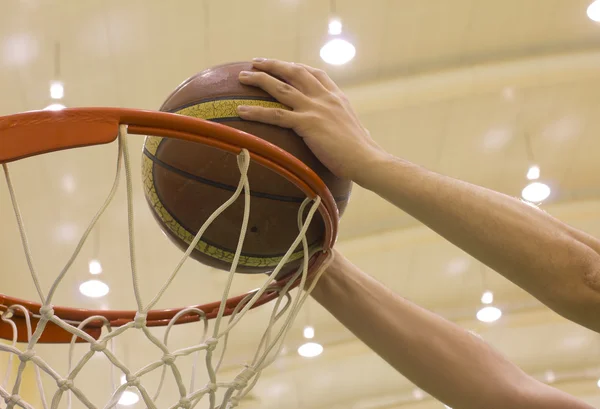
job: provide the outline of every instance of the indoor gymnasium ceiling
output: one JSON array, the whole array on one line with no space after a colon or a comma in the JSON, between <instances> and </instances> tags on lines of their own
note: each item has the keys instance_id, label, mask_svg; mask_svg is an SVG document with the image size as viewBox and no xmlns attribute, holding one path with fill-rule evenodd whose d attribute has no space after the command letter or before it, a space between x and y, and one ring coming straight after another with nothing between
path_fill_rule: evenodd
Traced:
<instances>
[{"instance_id":1,"label":"indoor gymnasium ceiling","mask_svg":"<svg viewBox=\"0 0 600 409\"><path fill-rule=\"evenodd\" d=\"M48 92L50 80L64 81L66 106L113 106L155 109L184 78L208 66L260 56L303 62L324 68L342 85L374 138L393 153L431 169L513 195L521 194L528 166L536 162L553 193L542 208L574 225L600 237L600 25L585 17L589 0L337 0L337 13L357 50L356 58L347 65L332 68L319 61L319 49L326 39L330 2L322 0L124 0L0 0L0 115L43 108L51 103ZM600 407L600 337L555 315L523 292L385 202L357 187L343 220L339 248L357 264L402 295L477 332L528 372L543 379L553 370L556 385ZM288 337L285 353L262 377L244 408L358 409L443 408L442 404L423 396L311 301ZM10 165L30 237L34 256L46 286L67 257L108 190L113 176L115 146L108 146L54 154ZM100 224L57 298L57 303L104 308L132 307L126 238L125 194L120 190L114 206ZM147 210L135 172L138 250L145 291L156 289L156 282L178 260L179 251L163 236ZM33 298L34 292L23 257L5 184L0 182L0 273L2 292ZM226 275L189 262L160 306L164 307L216 300ZM110 285L111 293L99 300L84 299L75 288L88 278L86 261L97 256L105 268L101 278ZM258 320L266 317L266 309L248 316L228 346L238 357L248 356L247 340L256 338ZM499 322L484 325L475 319L483 289L492 289L505 315ZM297 355L305 323L313 325L325 353L311 360ZM133 363L149 352L141 346L126 345ZM262 277L249 277L236 290L254 288ZM60 43L60 78L56 78L55 43ZM141 150L140 138L131 140L133 153ZM133 155L133 169L140 166L140 157Z\"/></svg>"}]
</instances>

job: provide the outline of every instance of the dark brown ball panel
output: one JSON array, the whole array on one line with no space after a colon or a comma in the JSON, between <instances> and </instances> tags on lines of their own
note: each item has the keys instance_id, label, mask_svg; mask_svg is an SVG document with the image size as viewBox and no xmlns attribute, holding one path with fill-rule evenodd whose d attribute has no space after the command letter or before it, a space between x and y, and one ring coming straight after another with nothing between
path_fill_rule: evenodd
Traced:
<instances>
[{"instance_id":1,"label":"dark brown ball panel","mask_svg":"<svg viewBox=\"0 0 600 409\"><path fill-rule=\"evenodd\" d=\"M169 237L182 249L187 249L190 239L213 212L230 198L239 182L240 174L235 155L205 145L167 138L159 141L157 149L152 150L147 139L145 152L146 170L153 174L146 186L146 195L155 217ZM320 163L301 139L292 131L273 126L240 120L234 109L242 103L270 106L277 104L262 90L240 84L238 78L239 71L252 69L250 63L237 63L217 67L202 72L182 83L163 105L160 110L179 113L219 122L255 135L284 149L313 169L325 182L336 199L340 213L345 209L351 188L351 182L337 178ZM250 218L238 272L257 273L272 270L280 258L290 247L298 233L297 214L305 196L294 184L272 171L254 162L250 164L249 177L251 192ZM205 264L228 270L232 255L236 248L243 218L244 200L243 194L235 203L214 221L204 234L201 242L191 256ZM307 232L307 240L310 245L320 245L324 232L323 222L318 212ZM300 265L302 255L296 254L296 260L287 264L285 271Z\"/></svg>"},{"instance_id":2,"label":"dark brown ball panel","mask_svg":"<svg viewBox=\"0 0 600 409\"><path fill-rule=\"evenodd\" d=\"M221 163L230 163L233 169L232 184L215 183L210 180L199 180L189 175L183 174L178 169L155 162L153 173L154 183L159 199L164 207L187 232L195 233L215 210L231 197L239 179L235 155L229 157ZM253 192L250 203L250 211L247 236L244 243L243 254L259 258L271 258L282 256L289 248L298 234L297 217L302 198L300 195L275 197L261 192ZM203 235L203 240L217 248L231 253L235 252L242 223L245 200L243 194L212 223ZM307 231L307 240L309 244L316 244L322 236L324 227L321 217L316 216ZM272 190L277 186L293 185L281 176L273 172L267 180ZM193 251L192 256L202 262L207 262L205 254L199 251ZM252 170L249 170L249 180L255 180ZM256 269L243 267L241 271L250 272ZM187 245L182 241L177 243L187 250ZM171 152L176 152L170 145L167 149ZM223 155L217 155L218 160L223 160Z\"/></svg>"}]
</instances>

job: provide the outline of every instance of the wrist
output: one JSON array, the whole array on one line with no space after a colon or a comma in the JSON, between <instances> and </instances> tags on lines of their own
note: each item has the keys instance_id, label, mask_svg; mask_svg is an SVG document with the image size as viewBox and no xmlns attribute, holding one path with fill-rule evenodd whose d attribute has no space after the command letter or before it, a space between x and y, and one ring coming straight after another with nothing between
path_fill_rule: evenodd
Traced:
<instances>
[{"instance_id":1,"label":"wrist","mask_svg":"<svg viewBox=\"0 0 600 409\"><path fill-rule=\"evenodd\" d=\"M420 197L423 192L434 188L431 183L435 178L430 177L433 173L420 166L387 153L383 152L370 158L368 164L364 166L363 170L359 178L354 181L362 187L375 193L385 199L393 203L401 209L410 213L410 208L416 203L413 203L416 198Z\"/></svg>"},{"instance_id":2,"label":"wrist","mask_svg":"<svg viewBox=\"0 0 600 409\"><path fill-rule=\"evenodd\" d=\"M343 281L347 279L349 261L337 251L333 250L334 254L334 258L323 274L321 275L311 293L311 296L322 305L327 305L336 295L340 287L344 287Z\"/></svg>"},{"instance_id":3,"label":"wrist","mask_svg":"<svg viewBox=\"0 0 600 409\"><path fill-rule=\"evenodd\" d=\"M365 154L362 161L357 161L358 163L357 169L353 178L353 181L362 187L368 190L373 190L373 187L379 179L381 174L385 172L386 169L393 165L397 160L394 156L380 149L375 149Z\"/></svg>"}]
</instances>

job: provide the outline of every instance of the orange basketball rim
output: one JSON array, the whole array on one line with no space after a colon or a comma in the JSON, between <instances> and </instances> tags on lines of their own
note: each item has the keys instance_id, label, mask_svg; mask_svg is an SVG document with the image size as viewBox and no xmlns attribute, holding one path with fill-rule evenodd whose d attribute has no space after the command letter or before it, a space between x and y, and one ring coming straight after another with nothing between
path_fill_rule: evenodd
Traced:
<instances>
[{"instance_id":1,"label":"orange basketball rim","mask_svg":"<svg viewBox=\"0 0 600 409\"><path fill-rule=\"evenodd\" d=\"M333 197L323 181L308 167L287 152L253 135L213 122L169 113L132 109L110 108L69 108L61 111L33 111L0 117L0 161L2 165L25 158L61 150L111 143L117 139L121 127L126 126L127 134L150 135L180 139L205 144L236 154L246 150L252 160L282 175L304 192L309 199L320 198L318 210L325 223L325 234L320 251L310 257L308 279L325 263L336 238L339 219L337 207ZM167 326L176 316L175 325L198 320L198 314L180 314L185 309L195 309L203 311L207 319L216 317L221 308L221 315L230 315L252 292L225 300L224 306L220 301L189 307L177 307L160 310L150 310L145 317L147 326ZM66 306L52 306L53 314L66 322L77 324L98 316L106 318L104 322L93 320L86 323L82 330L95 339L99 338L102 327L107 322L113 327L119 327L136 319L136 311L100 310L77 309ZM19 299L0 293L0 310L6 314L10 310L10 318L17 326L17 342L29 342L26 325L29 319L34 332L44 312L40 303ZM301 278L295 274L286 278L274 280L250 308L264 304L276 298L280 289L286 286L288 290L299 285ZM73 338L73 334L48 321L37 343L69 343ZM0 338L10 340L14 338L14 329L3 321L0 321ZM11 308L17 305L25 307L29 315L27 320L22 310Z\"/></svg>"}]
</instances>

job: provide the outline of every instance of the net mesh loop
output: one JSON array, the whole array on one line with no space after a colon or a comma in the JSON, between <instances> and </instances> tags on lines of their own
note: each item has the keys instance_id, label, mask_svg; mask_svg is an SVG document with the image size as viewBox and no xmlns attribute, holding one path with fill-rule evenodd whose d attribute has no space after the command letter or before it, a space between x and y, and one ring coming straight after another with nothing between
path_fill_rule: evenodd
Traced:
<instances>
[{"instance_id":1,"label":"net mesh loop","mask_svg":"<svg viewBox=\"0 0 600 409\"><path fill-rule=\"evenodd\" d=\"M203 400L208 401L208 407L224 409L236 407L255 385L264 369L274 361L281 351L284 339L299 311L329 261L323 263L308 286L310 259L319 249L309 249L305 233L321 203L320 197L305 200L299 210L297 219L298 235L275 269L268 275L260 288L245 295L226 318L227 305L248 226L251 200L248 172L252 157L245 148L236 158L241 177L235 192L203 224L174 268L160 288L148 302L141 295L134 229L133 197L127 126L119 125L115 179L107 196L83 233L72 254L47 291L42 287L29 245L25 226L7 163L2 165L29 271L41 304L38 315L31 311L24 305L12 305L1 312L0 320L12 328L12 341L8 344L0 344L0 352L9 354L8 367L0 387L0 396L8 408L35 409L19 395L23 387L23 374L27 366L33 366L42 409L58 409L65 400L67 407L104 408L115 408L124 393L136 393L147 408L158 409L157 403L164 389L165 380L170 376L177 386L178 396L168 397L170 408L194 408ZM130 271L136 308L134 319L116 324L101 315L94 315L80 322L59 317L52 303L56 292L92 231L114 198L124 173L126 187L128 235ZM166 325L162 338L153 332L147 316L177 277L182 267L210 224L240 197L244 199L244 212L236 250L213 325L210 331L206 311L193 307L182 309ZM230 379L221 379L219 375L231 331L266 292L276 292L276 298L267 324L256 351L236 376ZM78 376L92 357L101 353L110 363L109 378L113 392L108 402L91 402L78 383ZM114 351L115 340L129 331L138 331L160 351L160 356L133 372ZM45 329L50 325L57 326L71 335L66 373L57 373L35 350ZM191 318L202 326L201 336L185 347L173 348L169 347L173 326ZM273 286L281 270L298 247L303 248L304 262L282 288ZM182 357L193 357L192 377L186 382L179 367ZM144 384L144 376L157 372L161 374L156 390L150 391ZM18 320L24 320L27 342L23 349L18 347ZM198 387L197 377L202 356L209 382ZM89 350L80 357L75 358L75 345L83 342L89 343ZM54 379L56 387L51 391L42 380L42 373ZM97 340L85 330L92 326L100 328L101 333ZM18 360L17 376L10 377L14 359ZM291 287L299 281L298 292L292 297ZM116 383L117 375L125 376L122 384ZM33 327L31 318L37 319L37 326Z\"/></svg>"}]
</instances>

